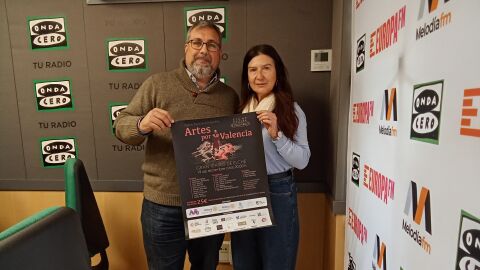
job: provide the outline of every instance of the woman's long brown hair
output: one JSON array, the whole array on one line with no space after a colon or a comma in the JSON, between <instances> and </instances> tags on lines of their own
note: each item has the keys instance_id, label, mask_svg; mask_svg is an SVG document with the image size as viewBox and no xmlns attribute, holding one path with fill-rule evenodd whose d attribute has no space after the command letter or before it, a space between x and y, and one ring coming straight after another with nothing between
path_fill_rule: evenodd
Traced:
<instances>
[{"instance_id":1,"label":"woman's long brown hair","mask_svg":"<svg viewBox=\"0 0 480 270\"><path fill-rule=\"evenodd\" d=\"M277 116L277 120L278 126L285 136L294 141L294 136L298 126L298 119L295 113L293 95L291 86L288 80L288 72L281 58L275 49L271 45L263 44L252 47L246 54L244 58L242 70L241 85L241 98L240 113L245 107L251 97L256 98L255 92L249 87L248 76L248 65L253 58L261 54L269 56L274 60L277 80L273 89L273 92L275 96L275 103L276 105L273 111Z\"/></svg>"}]
</instances>

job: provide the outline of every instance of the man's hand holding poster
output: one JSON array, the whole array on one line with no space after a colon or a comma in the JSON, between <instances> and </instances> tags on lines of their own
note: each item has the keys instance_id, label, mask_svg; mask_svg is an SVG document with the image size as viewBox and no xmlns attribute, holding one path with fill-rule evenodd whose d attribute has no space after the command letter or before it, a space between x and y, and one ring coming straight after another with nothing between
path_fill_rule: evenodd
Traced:
<instances>
[{"instance_id":1,"label":"man's hand holding poster","mask_svg":"<svg viewBox=\"0 0 480 270\"><path fill-rule=\"evenodd\" d=\"M223 117L175 122L172 126L172 133L178 178L180 182L183 213L187 235L189 239L222 233L269 226L273 224L263 148L262 130L254 112Z\"/></svg>"}]
</instances>

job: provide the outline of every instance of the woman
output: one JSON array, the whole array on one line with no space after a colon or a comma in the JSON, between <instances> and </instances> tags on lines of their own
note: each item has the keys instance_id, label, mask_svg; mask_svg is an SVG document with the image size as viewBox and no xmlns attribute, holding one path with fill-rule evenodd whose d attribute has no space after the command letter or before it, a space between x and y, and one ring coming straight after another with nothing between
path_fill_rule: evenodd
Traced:
<instances>
[{"instance_id":1,"label":"woman","mask_svg":"<svg viewBox=\"0 0 480 270\"><path fill-rule=\"evenodd\" d=\"M243 113L256 111L258 120L263 124L262 131L266 163L272 207L276 226L232 233L232 242L233 262L235 270L254 270L259 269L270 270L284 270L295 269L296 258L299 236L299 229L297 205L296 187L292 173L292 168L303 169L308 164L310 153L307 137L306 118L298 104L294 102L291 87L287 78L287 72L282 60L274 48L269 45L256 45L245 54L242 72L241 104L240 108Z\"/></svg>"}]
</instances>

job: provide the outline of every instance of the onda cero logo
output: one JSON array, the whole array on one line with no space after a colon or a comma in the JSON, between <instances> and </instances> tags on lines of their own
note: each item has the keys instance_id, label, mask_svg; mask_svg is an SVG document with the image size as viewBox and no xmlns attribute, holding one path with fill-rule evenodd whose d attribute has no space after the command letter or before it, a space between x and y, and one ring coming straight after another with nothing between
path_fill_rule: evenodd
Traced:
<instances>
[{"instance_id":1,"label":"onda cero logo","mask_svg":"<svg viewBox=\"0 0 480 270\"><path fill-rule=\"evenodd\" d=\"M127 104L111 104L110 107L111 128L114 135L115 133L114 123L119 114L129 105Z\"/></svg>"},{"instance_id":2,"label":"onda cero logo","mask_svg":"<svg viewBox=\"0 0 480 270\"><path fill-rule=\"evenodd\" d=\"M359 186L360 172L361 169L360 164L360 155L355 153L356 152L352 152L352 168L351 179L354 184L358 187Z\"/></svg>"},{"instance_id":3,"label":"onda cero logo","mask_svg":"<svg viewBox=\"0 0 480 270\"><path fill-rule=\"evenodd\" d=\"M145 40L141 39L116 39L112 40L107 40L108 48L108 69L111 71L145 71L147 68L147 60Z\"/></svg>"},{"instance_id":4,"label":"onda cero logo","mask_svg":"<svg viewBox=\"0 0 480 270\"><path fill-rule=\"evenodd\" d=\"M41 140L42 166L48 168L52 168L59 167L63 166L68 158L76 158L77 154L76 144L74 138L46 138Z\"/></svg>"},{"instance_id":5,"label":"onda cero logo","mask_svg":"<svg viewBox=\"0 0 480 270\"><path fill-rule=\"evenodd\" d=\"M348 266L347 270L356 270L356 264L353 257L352 256L350 252L348 253L349 259Z\"/></svg>"},{"instance_id":6,"label":"onda cero logo","mask_svg":"<svg viewBox=\"0 0 480 270\"><path fill-rule=\"evenodd\" d=\"M66 29L65 24L65 19L62 17L55 17L51 18L39 18L29 19L28 22L31 50L51 49L62 49L68 47L68 41Z\"/></svg>"},{"instance_id":7,"label":"onda cero logo","mask_svg":"<svg viewBox=\"0 0 480 270\"><path fill-rule=\"evenodd\" d=\"M366 34L365 34L357 40L357 46L356 65L356 71L357 73L365 68L365 56L366 38Z\"/></svg>"},{"instance_id":8,"label":"onda cero logo","mask_svg":"<svg viewBox=\"0 0 480 270\"><path fill-rule=\"evenodd\" d=\"M469 270L480 269L480 219L474 216L463 210L462 209L458 241L458 245L456 263L455 270Z\"/></svg>"},{"instance_id":9,"label":"onda cero logo","mask_svg":"<svg viewBox=\"0 0 480 270\"><path fill-rule=\"evenodd\" d=\"M192 25L200 21L206 21L214 23L219 29L222 34L222 39L226 39L227 35L226 21L225 14L225 7L218 7L214 8L185 8L186 30L187 32Z\"/></svg>"},{"instance_id":10,"label":"onda cero logo","mask_svg":"<svg viewBox=\"0 0 480 270\"><path fill-rule=\"evenodd\" d=\"M439 144L439 138L440 122L442 98L443 86L444 81L442 80L416 85L414 87L411 124L411 139L417 140L434 144Z\"/></svg>"},{"instance_id":11,"label":"onda cero logo","mask_svg":"<svg viewBox=\"0 0 480 270\"><path fill-rule=\"evenodd\" d=\"M73 98L71 92L70 80L59 80L57 81L34 81L34 87L36 99L37 107L37 111L44 111L67 110L73 110Z\"/></svg>"}]
</instances>

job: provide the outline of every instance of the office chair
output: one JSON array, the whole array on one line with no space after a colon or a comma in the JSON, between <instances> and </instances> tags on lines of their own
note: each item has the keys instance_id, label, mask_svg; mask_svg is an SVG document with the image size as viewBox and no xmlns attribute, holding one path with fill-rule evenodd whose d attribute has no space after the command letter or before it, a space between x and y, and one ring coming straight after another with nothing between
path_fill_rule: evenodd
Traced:
<instances>
[{"instance_id":1,"label":"office chair","mask_svg":"<svg viewBox=\"0 0 480 270\"><path fill-rule=\"evenodd\" d=\"M86 270L90 269L90 258L78 214L72 209L65 207L50 207L27 218L0 233L0 269L5 270L16 270L20 269L39 270Z\"/></svg>"},{"instance_id":2,"label":"office chair","mask_svg":"<svg viewBox=\"0 0 480 270\"><path fill-rule=\"evenodd\" d=\"M108 237L104 225L93 191L91 187L90 182L83 163L80 159L68 159L64 165L65 183L65 194L66 206L72 208L79 214L90 257L100 254L100 262L91 268L94 270L103 270L109 268L109 264L106 250L109 245Z\"/></svg>"}]
</instances>

